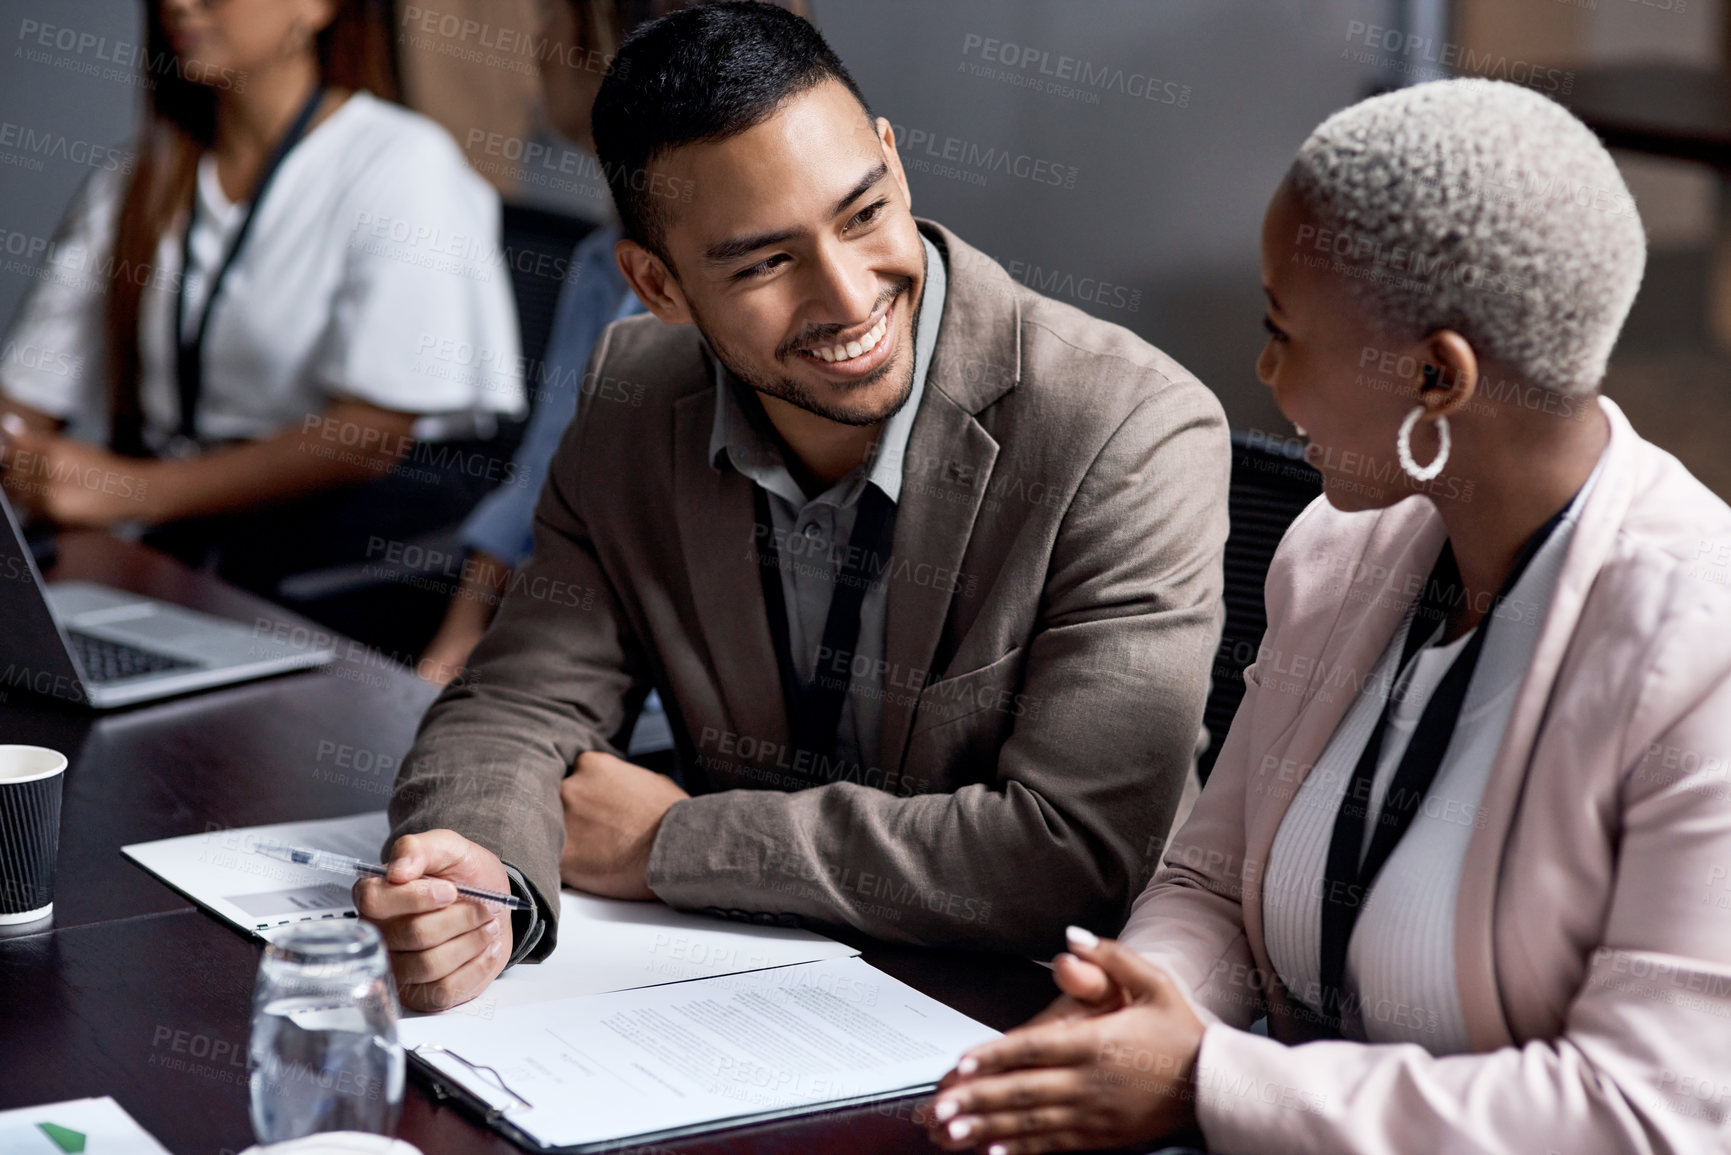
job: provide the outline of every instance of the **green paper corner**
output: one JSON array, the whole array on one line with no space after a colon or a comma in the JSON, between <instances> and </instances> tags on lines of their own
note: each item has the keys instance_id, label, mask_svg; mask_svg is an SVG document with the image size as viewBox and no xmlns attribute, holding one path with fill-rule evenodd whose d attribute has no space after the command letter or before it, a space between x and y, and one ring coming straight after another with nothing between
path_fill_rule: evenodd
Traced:
<instances>
[{"instance_id":1,"label":"green paper corner","mask_svg":"<svg viewBox=\"0 0 1731 1155\"><path fill-rule=\"evenodd\" d=\"M52 1123L43 1122L36 1125L65 1155L76 1155L85 1151L86 1137L80 1133Z\"/></svg>"}]
</instances>

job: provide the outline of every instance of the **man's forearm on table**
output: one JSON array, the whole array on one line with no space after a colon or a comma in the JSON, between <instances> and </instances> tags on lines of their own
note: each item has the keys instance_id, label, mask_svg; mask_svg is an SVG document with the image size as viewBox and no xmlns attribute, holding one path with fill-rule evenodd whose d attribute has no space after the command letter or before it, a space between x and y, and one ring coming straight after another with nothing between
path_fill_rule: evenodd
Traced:
<instances>
[{"instance_id":1,"label":"man's forearm on table","mask_svg":"<svg viewBox=\"0 0 1731 1155\"><path fill-rule=\"evenodd\" d=\"M1016 806L1000 793L968 786L967 817L957 822L936 817L952 807L956 795L931 794L902 797L833 784L796 792L733 790L682 801L668 811L651 857L647 884L668 904L762 922L789 921L849 926L885 940L1040 951L1057 945L1068 920L1113 926L1121 914L1128 884L1114 863L1099 860L1085 849L1092 840L1073 828L1060 844L1032 814L1033 804ZM965 847L992 844L993 856L969 856ZM799 806L824 810L822 820L792 813ZM919 824L933 828L928 833L891 835ZM851 830L852 846L844 846L843 830Z\"/></svg>"}]
</instances>

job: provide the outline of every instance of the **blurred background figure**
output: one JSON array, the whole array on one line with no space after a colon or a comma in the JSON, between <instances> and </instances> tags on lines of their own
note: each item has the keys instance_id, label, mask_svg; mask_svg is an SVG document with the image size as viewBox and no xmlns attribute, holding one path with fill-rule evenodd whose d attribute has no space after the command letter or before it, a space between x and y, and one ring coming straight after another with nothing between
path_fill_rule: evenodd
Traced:
<instances>
[{"instance_id":1,"label":"blurred background figure","mask_svg":"<svg viewBox=\"0 0 1731 1155\"><path fill-rule=\"evenodd\" d=\"M515 363L519 342L507 274L497 265L499 200L438 125L396 104L388 5L367 0L157 0L145 6L145 120L134 158L91 172L65 214L44 270L14 318L0 364L0 408L8 416L6 488L16 506L66 528L149 527L148 542L267 596L294 572L364 558L377 538L399 539L462 516L486 488L467 460L524 401Z\"/></svg>"},{"instance_id":2,"label":"blurred background figure","mask_svg":"<svg viewBox=\"0 0 1731 1155\"><path fill-rule=\"evenodd\" d=\"M523 483L500 487L486 497L464 524L460 539L468 554L460 586L437 634L426 650L419 668L423 676L442 685L455 676L486 628L515 571L528 559L532 546L531 520L547 465L583 394L595 392L595 383L582 379L589 355L602 330L613 321L642 312L643 305L629 289L613 255L621 233L616 219L610 216L583 239L571 256L544 360L534 371L535 409L515 458L514 476ZM592 159L591 110L605 70L623 39L642 22L692 4L695 0L547 0L542 5L542 89L549 126ZM645 726L657 733L666 726L658 698L652 694L645 708ZM781 6L808 16L803 0L792 0Z\"/></svg>"}]
</instances>

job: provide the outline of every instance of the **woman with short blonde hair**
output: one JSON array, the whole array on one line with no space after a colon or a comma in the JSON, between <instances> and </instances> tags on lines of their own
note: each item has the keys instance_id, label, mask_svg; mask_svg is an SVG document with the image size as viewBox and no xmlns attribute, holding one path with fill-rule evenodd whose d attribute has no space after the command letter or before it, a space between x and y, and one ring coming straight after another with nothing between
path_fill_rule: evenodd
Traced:
<instances>
[{"instance_id":1,"label":"woman with short blonde hair","mask_svg":"<svg viewBox=\"0 0 1731 1155\"><path fill-rule=\"evenodd\" d=\"M1307 442L1325 492L1288 530L1266 579L1269 626L1212 778L1115 943L1076 929L1055 970L1065 995L1037 1021L966 1055L939 1089L931 1124L939 1146L1011 1153L1129 1145L1185 1133L1217 1152L1696 1152L1728 1148L1731 1074L1731 511L1595 392L1645 264L1641 224L1613 162L1589 131L1558 105L1515 85L1465 79L1422 85L1365 101L1331 117L1307 140L1268 209L1262 240L1269 337L1258 371Z\"/></svg>"}]
</instances>

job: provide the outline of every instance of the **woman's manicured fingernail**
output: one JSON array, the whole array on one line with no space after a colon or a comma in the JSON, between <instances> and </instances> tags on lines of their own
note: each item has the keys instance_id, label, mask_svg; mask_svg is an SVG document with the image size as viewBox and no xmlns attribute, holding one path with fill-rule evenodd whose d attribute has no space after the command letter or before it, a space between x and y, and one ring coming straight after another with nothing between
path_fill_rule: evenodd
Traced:
<instances>
[{"instance_id":1,"label":"woman's manicured fingernail","mask_svg":"<svg viewBox=\"0 0 1731 1155\"><path fill-rule=\"evenodd\" d=\"M1007 1155L1007 1145L1000 1143L994 1143L987 1148L987 1155Z\"/></svg>"},{"instance_id":2,"label":"woman's manicured fingernail","mask_svg":"<svg viewBox=\"0 0 1731 1155\"><path fill-rule=\"evenodd\" d=\"M958 1106L954 1100L948 1099L938 1099L934 1106L934 1116L940 1122L947 1121L957 1114Z\"/></svg>"},{"instance_id":3,"label":"woman's manicured fingernail","mask_svg":"<svg viewBox=\"0 0 1731 1155\"><path fill-rule=\"evenodd\" d=\"M966 1056L959 1061L956 1069L959 1074L965 1076L969 1076L975 1073L978 1069L978 1063L976 1059L970 1056Z\"/></svg>"},{"instance_id":4,"label":"woman's manicured fingernail","mask_svg":"<svg viewBox=\"0 0 1731 1155\"><path fill-rule=\"evenodd\" d=\"M973 1123L969 1120L959 1119L950 1123L947 1132L950 1139L958 1141L965 1140L973 1130Z\"/></svg>"},{"instance_id":5,"label":"woman's manicured fingernail","mask_svg":"<svg viewBox=\"0 0 1731 1155\"><path fill-rule=\"evenodd\" d=\"M1100 940L1096 935L1082 927L1073 925L1066 928L1066 938L1071 946L1082 949L1089 949L1097 946Z\"/></svg>"},{"instance_id":6,"label":"woman's manicured fingernail","mask_svg":"<svg viewBox=\"0 0 1731 1155\"><path fill-rule=\"evenodd\" d=\"M1067 952L1062 952L1055 957L1053 961L1054 965L1067 962L1073 962L1078 961L1077 956Z\"/></svg>"},{"instance_id":7,"label":"woman's manicured fingernail","mask_svg":"<svg viewBox=\"0 0 1731 1155\"><path fill-rule=\"evenodd\" d=\"M14 436L20 436L26 433L28 428L24 420L15 414L8 413L0 416L0 427L7 433Z\"/></svg>"}]
</instances>

